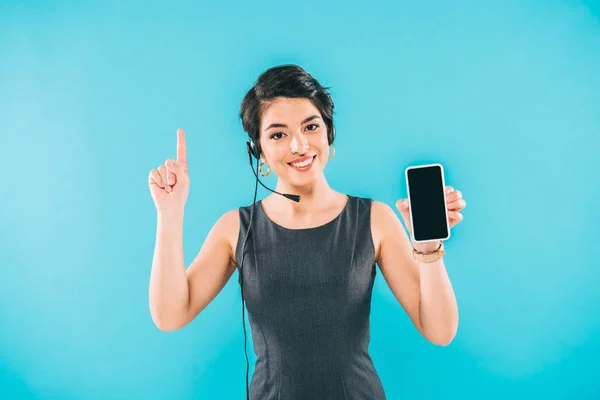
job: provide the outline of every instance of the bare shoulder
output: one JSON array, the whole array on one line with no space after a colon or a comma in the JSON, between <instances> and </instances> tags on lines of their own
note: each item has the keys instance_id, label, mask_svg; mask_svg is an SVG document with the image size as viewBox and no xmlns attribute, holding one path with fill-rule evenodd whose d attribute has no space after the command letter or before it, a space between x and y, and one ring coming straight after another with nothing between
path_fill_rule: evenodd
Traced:
<instances>
[{"instance_id":1,"label":"bare shoulder","mask_svg":"<svg viewBox=\"0 0 600 400\"><path fill-rule=\"evenodd\" d=\"M394 222L394 216L397 221L397 217L391 206L383 202L375 200L372 200L371 215L371 226L376 229L380 230L385 229L386 226Z\"/></svg>"}]
</instances>

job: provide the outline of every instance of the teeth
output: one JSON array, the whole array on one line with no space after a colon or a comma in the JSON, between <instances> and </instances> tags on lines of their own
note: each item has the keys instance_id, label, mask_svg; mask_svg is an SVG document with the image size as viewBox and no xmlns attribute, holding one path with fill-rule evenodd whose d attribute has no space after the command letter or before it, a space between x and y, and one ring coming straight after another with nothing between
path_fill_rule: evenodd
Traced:
<instances>
[{"instance_id":1,"label":"teeth","mask_svg":"<svg viewBox=\"0 0 600 400\"><path fill-rule=\"evenodd\" d=\"M312 163L314 157L300 163L292 163L293 166L298 167L304 167Z\"/></svg>"}]
</instances>

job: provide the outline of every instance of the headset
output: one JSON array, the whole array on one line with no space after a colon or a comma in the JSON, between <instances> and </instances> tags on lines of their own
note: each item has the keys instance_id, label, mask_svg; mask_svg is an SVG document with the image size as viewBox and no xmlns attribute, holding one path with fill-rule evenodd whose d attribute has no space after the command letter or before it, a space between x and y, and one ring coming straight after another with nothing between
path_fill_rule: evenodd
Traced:
<instances>
[{"instance_id":1,"label":"headset","mask_svg":"<svg viewBox=\"0 0 600 400\"><path fill-rule=\"evenodd\" d=\"M249 363L247 353L245 319L245 312L243 292L243 276L242 269L245 252L245 247L252 225L254 210L256 202L258 183L259 183L266 189L296 202L300 202L300 196L296 195L278 192L267 187L262 183L258 177L258 173L260 156L260 151L257 145L253 139L249 137L249 141L246 142L246 148L248 153L248 157L251 168L256 178L254 198L251 208L249 225L243 243L239 271L242 305L242 317L244 336L244 349L246 360L246 384L247 400L249 400ZM335 129L333 126L329 138L329 144L333 143L335 136ZM252 157L256 158L256 167L253 166Z\"/></svg>"}]
</instances>

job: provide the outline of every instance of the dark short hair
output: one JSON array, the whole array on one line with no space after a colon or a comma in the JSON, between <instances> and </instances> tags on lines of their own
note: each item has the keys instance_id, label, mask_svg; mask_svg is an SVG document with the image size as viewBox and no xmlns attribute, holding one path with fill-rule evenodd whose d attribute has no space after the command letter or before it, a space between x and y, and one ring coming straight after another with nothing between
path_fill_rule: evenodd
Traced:
<instances>
[{"instance_id":1,"label":"dark short hair","mask_svg":"<svg viewBox=\"0 0 600 400\"><path fill-rule=\"evenodd\" d=\"M303 98L309 99L319 111L327 127L327 133L329 144L333 144L335 137L333 119L334 104L328 91L329 87L324 87L300 66L288 64L272 67L261 74L252 88L247 92L242 101L239 113L244 130L255 143L259 151L262 151L259 141L260 133L260 121L266 105L270 101L278 97Z\"/></svg>"}]
</instances>

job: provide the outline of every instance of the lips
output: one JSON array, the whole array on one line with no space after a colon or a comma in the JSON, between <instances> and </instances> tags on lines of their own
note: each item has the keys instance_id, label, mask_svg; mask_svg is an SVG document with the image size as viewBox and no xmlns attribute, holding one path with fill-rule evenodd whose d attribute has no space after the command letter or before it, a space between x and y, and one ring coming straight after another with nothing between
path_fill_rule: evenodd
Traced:
<instances>
[{"instance_id":1,"label":"lips","mask_svg":"<svg viewBox=\"0 0 600 400\"><path fill-rule=\"evenodd\" d=\"M293 165L291 164L293 163L288 163L289 166L293 169L297 171L306 171L310 169L315 162L316 155L312 157L312 158L312 161L307 166L301 167L297 167ZM310 160L311 158L311 157L303 157L303 161Z\"/></svg>"}]
</instances>

